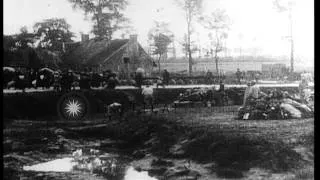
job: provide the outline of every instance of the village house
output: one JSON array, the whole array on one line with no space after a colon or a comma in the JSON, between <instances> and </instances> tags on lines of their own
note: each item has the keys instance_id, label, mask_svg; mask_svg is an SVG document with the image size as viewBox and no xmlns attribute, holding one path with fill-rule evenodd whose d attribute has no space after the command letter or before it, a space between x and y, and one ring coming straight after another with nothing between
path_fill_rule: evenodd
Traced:
<instances>
[{"instance_id":1,"label":"village house","mask_svg":"<svg viewBox=\"0 0 320 180\"><path fill-rule=\"evenodd\" d=\"M154 63L152 58L149 56L138 42L137 39L137 35L130 35L130 39L117 39L109 41L102 39L89 39L88 35L82 35L81 42L75 43L69 45L65 44L65 51L64 62L69 64L73 64L73 67L86 68L99 73L109 70L119 74L119 76L128 78L139 68L143 68L146 74L146 75L150 75L152 71Z\"/></svg>"}]
</instances>

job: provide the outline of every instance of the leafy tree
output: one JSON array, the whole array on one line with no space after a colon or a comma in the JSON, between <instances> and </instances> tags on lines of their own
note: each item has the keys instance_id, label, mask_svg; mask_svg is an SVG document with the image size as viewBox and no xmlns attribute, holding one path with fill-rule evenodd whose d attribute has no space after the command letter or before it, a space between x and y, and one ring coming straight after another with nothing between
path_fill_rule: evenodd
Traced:
<instances>
[{"instance_id":1,"label":"leafy tree","mask_svg":"<svg viewBox=\"0 0 320 180\"><path fill-rule=\"evenodd\" d=\"M47 19L41 22L39 22L35 23L33 27L37 38L40 42L39 47L41 48L45 48L52 51L57 51L62 52L62 43L67 42L72 42L73 33L69 30L71 26L67 23L65 19L51 18L53 19Z\"/></svg>"},{"instance_id":2,"label":"leafy tree","mask_svg":"<svg viewBox=\"0 0 320 180\"><path fill-rule=\"evenodd\" d=\"M112 34L117 30L124 28L129 21L120 11L124 10L128 4L127 0L67 0L73 4L73 8L83 10L86 15L92 14L92 21L94 22L93 31L97 38L104 38L108 40L112 40Z\"/></svg>"},{"instance_id":3,"label":"leafy tree","mask_svg":"<svg viewBox=\"0 0 320 180\"><path fill-rule=\"evenodd\" d=\"M158 63L159 73L161 72L161 68L160 63L161 59L165 58L167 57L168 47L172 42L173 40L173 33L169 30L168 29L168 24L163 22L160 22L156 21L155 23L155 27L154 27L149 31L148 36L149 40L153 41L152 42L152 46L154 46L153 54L158 55Z\"/></svg>"},{"instance_id":4,"label":"leafy tree","mask_svg":"<svg viewBox=\"0 0 320 180\"><path fill-rule=\"evenodd\" d=\"M176 0L176 1L178 4L183 10L184 11L187 25L187 35L186 48L188 53L189 67L189 73L191 76L192 72L192 51L191 47L192 45L191 38L192 32L193 34L192 27L193 24L196 19L196 18L200 13L202 8L202 4L203 0Z\"/></svg>"},{"instance_id":5,"label":"leafy tree","mask_svg":"<svg viewBox=\"0 0 320 180\"><path fill-rule=\"evenodd\" d=\"M20 28L20 33L16 35L15 42L15 44L16 48L20 48L21 49L33 46L34 42L35 42L36 38L35 34L31 33L30 34L25 26L24 26Z\"/></svg>"},{"instance_id":6,"label":"leafy tree","mask_svg":"<svg viewBox=\"0 0 320 180\"><path fill-rule=\"evenodd\" d=\"M14 51L16 48L16 40L11 36L3 35L3 51L5 52Z\"/></svg>"},{"instance_id":7,"label":"leafy tree","mask_svg":"<svg viewBox=\"0 0 320 180\"><path fill-rule=\"evenodd\" d=\"M225 13L225 11L218 10L214 12L212 12L210 16L203 16L199 19L203 26L210 31L208 35L209 38L211 42L210 52L213 57L214 55L214 58L216 66L216 71L218 75L219 73L218 63L219 57L219 53L223 51L225 47L224 48L223 42L228 36L227 32L229 28L229 18Z\"/></svg>"}]
</instances>

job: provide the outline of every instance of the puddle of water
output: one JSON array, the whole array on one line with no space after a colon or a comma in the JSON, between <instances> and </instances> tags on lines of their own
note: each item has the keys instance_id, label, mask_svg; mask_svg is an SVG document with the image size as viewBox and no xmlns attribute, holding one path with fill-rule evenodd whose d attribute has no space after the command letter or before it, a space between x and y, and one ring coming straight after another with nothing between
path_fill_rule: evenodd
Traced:
<instances>
[{"instance_id":1,"label":"puddle of water","mask_svg":"<svg viewBox=\"0 0 320 180\"><path fill-rule=\"evenodd\" d=\"M156 178L152 177L149 176L147 171L144 171L140 172L136 171L133 167L129 167L125 174L124 180L157 180Z\"/></svg>"},{"instance_id":2,"label":"puddle of water","mask_svg":"<svg viewBox=\"0 0 320 180\"><path fill-rule=\"evenodd\" d=\"M67 158L58 159L47 162L34 165L30 166L23 166L23 170L27 171L44 172L71 172L81 165L83 165L82 163L76 162L74 158L69 157ZM124 176L124 180L157 180L156 178L149 176L147 171L143 171L139 172L135 170L132 166L130 166L122 170L125 170ZM77 169L80 170L84 170L90 167L87 166L82 169ZM122 172L118 172L116 173L120 173Z\"/></svg>"},{"instance_id":3,"label":"puddle of water","mask_svg":"<svg viewBox=\"0 0 320 180\"><path fill-rule=\"evenodd\" d=\"M27 171L31 171L48 172L71 172L75 164L75 162L73 162L73 158L61 158L63 159L58 159L51 161L34 165L30 166L23 166L23 170Z\"/></svg>"}]
</instances>

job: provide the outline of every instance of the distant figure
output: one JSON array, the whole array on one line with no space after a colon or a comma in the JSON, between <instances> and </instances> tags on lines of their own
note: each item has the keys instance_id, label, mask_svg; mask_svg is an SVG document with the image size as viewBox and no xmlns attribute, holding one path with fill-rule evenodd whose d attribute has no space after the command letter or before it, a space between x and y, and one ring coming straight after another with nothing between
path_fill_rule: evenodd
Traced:
<instances>
[{"instance_id":1,"label":"distant figure","mask_svg":"<svg viewBox=\"0 0 320 180\"><path fill-rule=\"evenodd\" d=\"M299 90L300 98L302 102L306 103L307 91L306 91L309 87L308 82L306 78L302 78L301 82L299 84Z\"/></svg>"},{"instance_id":2,"label":"distant figure","mask_svg":"<svg viewBox=\"0 0 320 180\"><path fill-rule=\"evenodd\" d=\"M74 80L73 74L71 70L68 71L63 73L62 77L61 78L61 87L63 92L67 92L71 91L71 87Z\"/></svg>"},{"instance_id":3,"label":"distant figure","mask_svg":"<svg viewBox=\"0 0 320 180\"><path fill-rule=\"evenodd\" d=\"M102 76L101 76L97 73L92 73L90 77L91 85L93 87L100 87L102 80Z\"/></svg>"},{"instance_id":4,"label":"distant figure","mask_svg":"<svg viewBox=\"0 0 320 180\"><path fill-rule=\"evenodd\" d=\"M136 85L138 88L142 88L141 87L143 80L143 74L138 72L136 72L135 77Z\"/></svg>"},{"instance_id":5,"label":"distant figure","mask_svg":"<svg viewBox=\"0 0 320 180\"><path fill-rule=\"evenodd\" d=\"M224 92L224 85L223 80L220 80L220 84L218 85L220 85L219 90L220 92Z\"/></svg>"},{"instance_id":6,"label":"distant figure","mask_svg":"<svg viewBox=\"0 0 320 180\"><path fill-rule=\"evenodd\" d=\"M26 73L27 87L30 88L32 87L32 69L28 69Z\"/></svg>"},{"instance_id":7,"label":"distant figure","mask_svg":"<svg viewBox=\"0 0 320 180\"><path fill-rule=\"evenodd\" d=\"M80 78L79 85L80 89L86 89L86 90L90 89L90 79L88 74L86 73L82 73L80 74Z\"/></svg>"},{"instance_id":8,"label":"distant figure","mask_svg":"<svg viewBox=\"0 0 320 180\"><path fill-rule=\"evenodd\" d=\"M15 88L18 89L22 90L24 91L26 87L26 78L24 74L20 71L17 71L16 73Z\"/></svg>"},{"instance_id":9,"label":"distant figure","mask_svg":"<svg viewBox=\"0 0 320 180\"><path fill-rule=\"evenodd\" d=\"M158 88L160 86L165 87L165 85L163 81L160 77L157 77L156 82L156 87Z\"/></svg>"},{"instance_id":10,"label":"distant figure","mask_svg":"<svg viewBox=\"0 0 320 180\"><path fill-rule=\"evenodd\" d=\"M211 84L213 76L212 72L208 70L208 72L206 74L206 84Z\"/></svg>"},{"instance_id":11,"label":"distant figure","mask_svg":"<svg viewBox=\"0 0 320 180\"><path fill-rule=\"evenodd\" d=\"M103 72L102 81L102 85L103 87L108 84L107 83L107 82L111 72L108 70Z\"/></svg>"},{"instance_id":12,"label":"distant figure","mask_svg":"<svg viewBox=\"0 0 320 180\"><path fill-rule=\"evenodd\" d=\"M241 84L241 78L242 74L239 68L237 68L237 70L236 75L238 84Z\"/></svg>"},{"instance_id":13,"label":"distant figure","mask_svg":"<svg viewBox=\"0 0 320 180\"><path fill-rule=\"evenodd\" d=\"M71 89L71 88L75 80L75 78L72 70L68 70L67 79L67 85L68 89L72 90Z\"/></svg>"},{"instance_id":14,"label":"distant figure","mask_svg":"<svg viewBox=\"0 0 320 180\"><path fill-rule=\"evenodd\" d=\"M107 88L110 89L115 89L115 87L119 84L119 80L117 78L116 74L112 73L109 78L107 84Z\"/></svg>"},{"instance_id":15,"label":"distant figure","mask_svg":"<svg viewBox=\"0 0 320 180\"><path fill-rule=\"evenodd\" d=\"M54 72L54 81L53 86L55 91L60 91L61 89L60 85L61 87L60 82L61 78L59 72L55 71L57 72Z\"/></svg>"},{"instance_id":16,"label":"distant figure","mask_svg":"<svg viewBox=\"0 0 320 180\"><path fill-rule=\"evenodd\" d=\"M255 75L255 79L256 83L259 81L260 77L260 73L256 73Z\"/></svg>"},{"instance_id":17,"label":"distant figure","mask_svg":"<svg viewBox=\"0 0 320 180\"><path fill-rule=\"evenodd\" d=\"M219 87L219 91L218 89L219 94L220 102L222 105L226 105L224 104L227 100L225 90L225 86L222 79L221 81L220 79Z\"/></svg>"},{"instance_id":18,"label":"distant figure","mask_svg":"<svg viewBox=\"0 0 320 180\"><path fill-rule=\"evenodd\" d=\"M164 85L168 85L169 84L170 76L169 72L165 69L163 73L163 83Z\"/></svg>"},{"instance_id":19,"label":"distant figure","mask_svg":"<svg viewBox=\"0 0 320 180\"><path fill-rule=\"evenodd\" d=\"M153 111L153 107L154 99L153 94L154 92L152 87L148 84L147 84L145 88L142 89L142 94L144 98L144 108L147 104L147 106L149 105L151 106L151 110Z\"/></svg>"},{"instance_id":20,"label":"distant figure","mask_svg":"<svg viewBox=\"0 0 320 180\"><path fill-rule=\"evenodd\" d=\"M244 71L242 71L241 78L242 80L246 80L246 72Z\"/></svg>"}]
</instances>

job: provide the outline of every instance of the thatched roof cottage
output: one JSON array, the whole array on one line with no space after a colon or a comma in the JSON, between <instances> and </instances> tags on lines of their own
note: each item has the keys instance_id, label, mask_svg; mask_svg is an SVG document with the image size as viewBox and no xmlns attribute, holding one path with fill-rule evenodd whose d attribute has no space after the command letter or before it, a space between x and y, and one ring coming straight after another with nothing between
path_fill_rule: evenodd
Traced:
<instances>
[{"instance_id":1,"label":"thatched roof cottage","mask_svg":"<svg viewBox=\"0 0 320 180\"><path fill-rule=\"evenodd\" d=\"M145 51L142 47L137 41L137 35L131 35L129 39L116 39L108 42L107 40L102 40L83 38L81 42L68 47L66 45L66 54L64 58L64 62L78 66L91 68L92 70L100 72L107 70L111 70L120 74L124 74L128 75L134 72L139 68L143 68L147 74L151 73L153 66L153 60Z\"/></svg>"}]
</instances>

